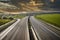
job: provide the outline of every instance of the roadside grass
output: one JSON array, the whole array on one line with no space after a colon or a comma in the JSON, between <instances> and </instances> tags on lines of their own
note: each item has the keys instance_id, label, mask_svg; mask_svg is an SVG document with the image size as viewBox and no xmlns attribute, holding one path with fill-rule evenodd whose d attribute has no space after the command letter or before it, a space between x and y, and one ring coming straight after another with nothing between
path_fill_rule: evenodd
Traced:
<instances>
[{"instance_id":1,"label":"roadside grass","mask_svg":"<svg viewBox=\"0 0 60 40\"><path fill-rule=\"evenodd\" d=\"M12 16L8 15L10 16L6 16L2 18L1 16L0 19L0 32L1 32L7 28L15 22L18 20L15 20L19 18L20 19L21 19L26 16L22 15L24 16L20 15L12 15L14 16L10 15ZM14 19L15 17L16 19Z\"/></svg>"},{"instance_id":2,"label":"roadside grass","mask_svg":"<svg viewBox=\"0 0 60 40\"><path fill-rule=\"evenodd\" d=\"M12 21L9 19L0 19L0 26L6 23Z\"/></svg>"},{"instance_id":3,"label":"roadside grass","mask_svg":"<svg viewBox=\"0 0 60 40\"><path fill-rule=\"evenodd\" d=\"M42 20L43 20L56 26L60 27L60 14L44 14L40 15L36 15L35 18Z\"/></svg>"}]
</instances>

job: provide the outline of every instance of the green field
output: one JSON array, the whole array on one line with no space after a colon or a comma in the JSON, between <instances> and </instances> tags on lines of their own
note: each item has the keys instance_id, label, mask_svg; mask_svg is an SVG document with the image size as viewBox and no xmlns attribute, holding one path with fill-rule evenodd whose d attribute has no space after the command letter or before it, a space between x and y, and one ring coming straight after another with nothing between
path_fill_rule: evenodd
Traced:
<instances>
[{"instance_id":1,"label":"green field","mask_svg":"<svg viewBox=\"0 0 60 40\"><path fill-rule=\"evenodd\" d=\"M9 19L0 19L0 26L6 23L12 21Z\"/></svg>"},{"instance_id":2,"label":"green field","mask_svg":"<svg viewBox=\"0 0 60 40\"><path fill-rule=\"evenodd\" d=\"M38 19L41 19L54 25L60 27L60 14L44 14L40 15L38 15L34 16Z\"/></svg>"}]
</instances>

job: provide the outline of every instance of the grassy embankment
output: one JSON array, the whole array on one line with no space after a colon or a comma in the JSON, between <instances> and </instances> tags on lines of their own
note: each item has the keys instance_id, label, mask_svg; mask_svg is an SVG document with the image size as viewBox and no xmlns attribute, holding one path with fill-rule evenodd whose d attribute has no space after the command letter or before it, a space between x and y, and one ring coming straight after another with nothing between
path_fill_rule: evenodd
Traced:
<instances>
[{"instance_id":1,"label":"grassy embankment","mask_svg":"<svg viewBox=\"0 0 60 40\"><path fill-rule=\"evenodd\" d=\"M16 21L16 19L13 19L13 18L20 18L20 19L26 16L20 16L20 15L11 16L11 17L9 16L6 17L6 19L2 19L0 18L0 25L1 27L0 27L0 33L2 31L8 27ZM7 22L8 24L6 24ZM11 21L11 22L10 21ZM6 24L6 25L5 24ZM3 26L4 25L4 26Z\"/></svg>"},{"instance_id":2,"label":"grassy embankment","mask_svg":"<svg viewBox=\"0 0 60 40\"><path fill-rule=\"evenodd\" d=\"M1 32L7 28L15 22L17 20L5 19L0 19L0 32Z\"/></svg>"},{"instance_id":3,"label":"grassy embankment","mask_svg":"<svg viewBox=\"0 0 60 40\"><path fill-rule=\"evenodd\" d=\"M23 14L23 16L21 15L16 15L14 16L13 17L13 18L17 18L21 19L25 17Z\"/></svg>"},{"instance_id":4,"label":"grassy embankment","mask_svg":"<svg viewBox=\"0 0 60 40\"><path fill-rule=\"evenodd\" d=\"M0 26L8 22L13 21L9 19L8 20L9 16L8 15L8 18L6 19L0 19ZM26 16L18 15L16 15L11 18L20 18L20 19Z\"/></svg>"},{"instance_id":5,"label":"grassy embankment","mask_svg":"<svg viewBox=\"0 0 60 40\"><path fill-rule=\"evenodd\" d=\"M0 26L6 23L12 21L9 19L0 19Z\"/></svg>"},{"instance_id":6,"label":"grassy embankment","mask_svg":"<svg viewBox=\"0 0 60 40\"><path fill-rule=\"evenodd\" d=\"M34 16L38 19L41 19L54 25L60 27L60 14L44 14L40 15L38 15Z\"/></svg>"}]
</instances>

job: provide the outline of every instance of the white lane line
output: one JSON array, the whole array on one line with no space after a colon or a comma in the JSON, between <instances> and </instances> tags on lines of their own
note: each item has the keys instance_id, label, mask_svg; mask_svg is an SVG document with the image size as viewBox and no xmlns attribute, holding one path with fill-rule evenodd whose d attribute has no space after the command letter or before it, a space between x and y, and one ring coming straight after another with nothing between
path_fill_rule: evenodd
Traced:
<instances>
[{"instance_id":1,"label":"white lane line","mask_svg":"<svg viewBox=\"0 0 60 40\"><path fill-rule=\"evenodd\" d=\"M35 33L32 27L31 28L32 32L34 36L34 39L37 40L39 39L37 38Z\"/></svg>"},{"instance_id":2,"label":"white lane line","mask_svg":"<svg viewBox=\"0 0 60 40\"><path fill-rule=\"evenodd\" d=\"M60 37L60 36L51 30L46 27L43 26L46 26L41 23L41 27L42 25L43 27L44 28L55 35L58 37ZM38 21L38 23L39 23L39 22Z\"/></svg>"},{"instance_id":3,"label":"white lane line","mask_svg":"<svg viewBox=\"0 0 60 40\"><path fill-rule=\"evenodd\" d=\"M41 26L42 26L47 30L55 35L60 38L60 36L51 30L46 27L43 26L46 26L41 23ZM39 22L41 21L37 21L38 24L40 24ZM32 18L34 18L33 15Z\"/></svg>"},{"instance_id":4,"label":"white lane line","mask_svg":"<svg viewBox=\"0 0 60 40\"><path fill-rule=\"evenodd\" d=\"M27 31L27 40L30 40L29 31L28 27L28 23L26 21Z\"/></svg>"},{"instance_id":5,"label":"white lane line","mask_svg":"<svg viewBox=\"0 0 60 40\"><path fill-rule=\"evenodd\" d=\"M39 40L43 40L41 38L35 29L34 29L34 26L33 24L32 21L31 21L31 24L32 24L33 35L34 34L34 36L38 36L36 37L36 40L39 39ZM30 20L32 20L33 16L31 18ZM37 38L38 37L38 38Z\"/></svg>"},{"instance_id":6,"label":"white lane line","mask_svg":"<svg viewBox=\"0 0 60 40\"><path fill-rule=\"evenodd\" d=\"M21 19L17 19L17 21L6 29L5 31L1 32L0 36L0 40L1 40L13 29L20 20Z\"/></svg>"},{"instance_id":7,"label":"white lane line","mask_svg":"<svg viewBox=\"0 0 60 40\"><path fill-rule=\"evenodd\" d=\"M53 28L57 28L55 29L60 30L60 28L53 25L49 23L45 22L47 24L53 27Z\"/></svg>"},{"instance_id":8,"label":"white lane line","mask_svg":"<svg viewBox=\"0 0 60 40\"><path fill-rule=\"evenodd\" d=\"M43 25L45 22L46 24L51 26L56 29L60 31L60 28L54 25L49 23L42 20L38 20L40 22L41 21Z\"/></svg>"},{"instance_id":9,"label":"white lane line","mask_svg":"<svg viewBox=\"0 0 60 40\"><path fill-rule=\"evenodd\" d=\"M45 25L44 26L41 22L41 26L43 26L43 28L42 29L44 28L55 35L58 37L60 37L60 36L51 30L46 27L44 27ZM40 24L38 21L36 22L39 24Z\"/></svg>"},{"instance_id":10,"label":"white lane line","mask_svg":"<svg viewBox=\"0 0 60 40\"><path fill-rule=\"evenodd\" d=\"M36 32L33 33L36 33L35 36L37 35L38 39L41 40L42 40L40 36L39 35L36 30L32 30Z\"/></svg>"},{"instance_id":11,"label":"white lane line","mask_svg":"<svg viewBox=\"0 0 60 40\"><path fill-rule=\"evenodd\" d=\"M31 28L34 35L35 36L36 40L39 39L39 40L42 40L38 33L37 33L37 31L32 28ZM32 27L34 27L34 25L32 24ZM38 36L36 37L36 35ZM36 33L36 34L35 34ZM37 38L38 37L38 38Z\"/></svg>"},{"instance_id":12,"label":"white lane line","mask_svg":"<svg viewBox=\"0 0 60 40\"><path fill-rule=\"evenodd\" d=\"M49 29L43 26L46 26L44 25L40 25L44 27L42 28L44 28L55 35L58 37L60 37L59 35Z\"/></svg>"}]
</instances>

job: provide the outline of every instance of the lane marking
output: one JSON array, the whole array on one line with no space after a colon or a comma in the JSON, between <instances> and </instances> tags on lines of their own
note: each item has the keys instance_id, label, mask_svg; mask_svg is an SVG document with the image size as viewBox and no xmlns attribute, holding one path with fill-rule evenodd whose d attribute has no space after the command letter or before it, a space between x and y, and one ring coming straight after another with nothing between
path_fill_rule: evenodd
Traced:
<instances>
[{"instance_id":1,"label":"lane marking","mask_svg":"<svg viewBox=\"0 0 60 40\"><path fill-rule=\"evenodd\" d=\"M43 26L46 26L41 24L41 26L42 26L47 30L54 34L55 35L60 38L60 36L57 34L46 27ZM39 25L40 23L39 22L43 23L41 21L37 21L35 20ZM32 20L34 18L35 19L32 15Z\"/></svg>"},{"instance_id":2,"label":"lane marking","mask_svg":"<svg viewBox=\"0 0 60 40\"><path fill-rule=\"evenodd\" d=\"M21 19L17 19L17 21L6 29L5 31L1 32L0 36L0 40L1 40L13 29L20 20Z\"/></svg>"},{"instance_id":3,"label":"lane marking","mask_svg":"<svg viewBox=\"0 0 60 40\"><path fill-rule=\"evenodd\" d=\"M39 39L37 38L35 33L32 27L31 28L32 32L34 36L34 39L37 40Z\"/></svg>"},{"instance_id":4,"label":"lane marking","mask_svg":"<svg viewBox=\"0 0 60 40\"><path fill-rule=\"evenodd\" d=\"M37 37L36 40L37 40L37 39L42 40L41 37L40 37L35 29L34 28L33 30L34 26L32 23L32 20L31 23L33 28L32 29L32 30L34 34L34 36L38 36ZM31 18L29 19L31 20Z\"/></svg>"},{"instance_id":5,"label":"lane marking","mask_svg":"<svg viewBox=\"0 0 60 40\"><path fill-rule=\"evenodd\" d=\"M29 31L28 27L28 23L26 21L27 31L27 36L28 36L27 40L30 40ZM28 20L27 19L27 21L28 21Z\"/></svg>"}]
</instances>

